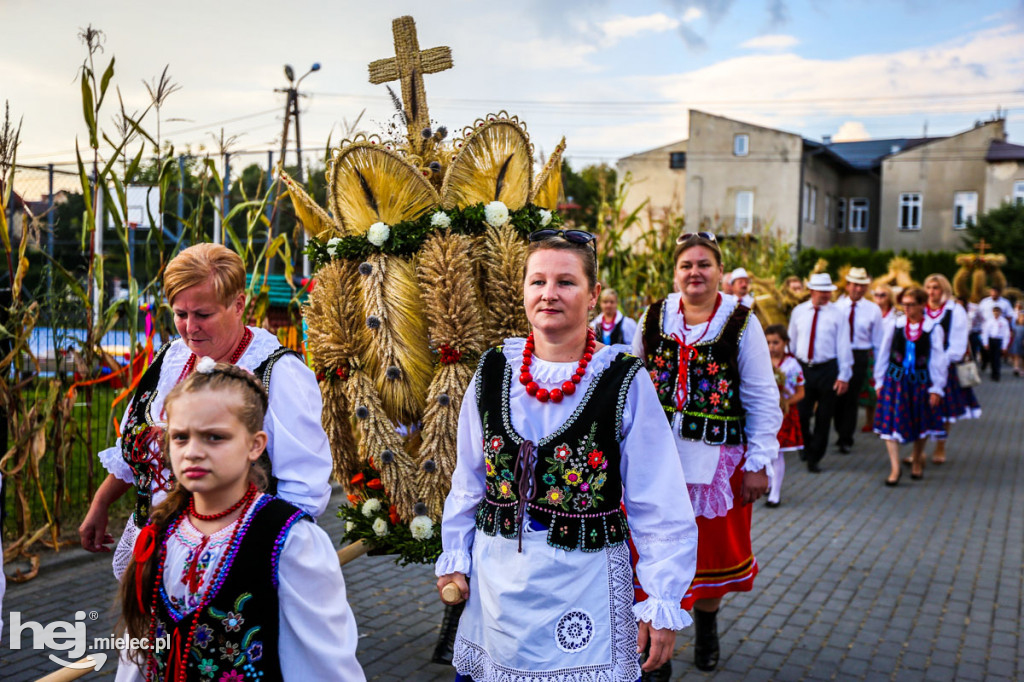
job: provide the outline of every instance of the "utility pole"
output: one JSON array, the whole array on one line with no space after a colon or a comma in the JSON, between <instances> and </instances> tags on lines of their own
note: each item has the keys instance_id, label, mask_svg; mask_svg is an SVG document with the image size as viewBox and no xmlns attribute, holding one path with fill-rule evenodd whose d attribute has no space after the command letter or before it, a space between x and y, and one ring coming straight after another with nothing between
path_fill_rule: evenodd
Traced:
<instances>
[{"instance_id":1,"label":"utility pole","mask_svg":"<svg viewBox=\"0 0 1024 682\"><path fill-rule=\"evenodd\" d=\"M284 70L289 82L288 88L278 88L274 91L286 94L284 125L281 144L280 164L283 171L285 165L290 123L293 116L295 122L297 165L296 179L301 185L304 181L304 176L301 145L300 118L298 99L300 95L298 88L304 78L315 71L320 71L321 65L316 61L306 73L296 80L293 68L289 65L285 65ZM279 185L275 199L275 204L272 237L280 233L280 217L277 210L277 202L280 198L281 191ZM308 278L312 272L308 256L303 254L303 276ZM304 230L297 239L295 245L297 250L302 250L305 245Z\"/></svg>"}]
</instances>

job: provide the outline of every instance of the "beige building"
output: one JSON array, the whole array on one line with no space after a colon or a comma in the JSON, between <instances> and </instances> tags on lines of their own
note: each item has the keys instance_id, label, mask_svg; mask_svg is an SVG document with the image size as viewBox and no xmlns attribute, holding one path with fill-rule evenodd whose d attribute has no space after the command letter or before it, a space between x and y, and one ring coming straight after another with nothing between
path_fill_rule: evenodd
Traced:
<instances>
[{"instance_id":1,"label":"beige building","mask_svg":"<svg viewBox=\"0 0 1024 682\"><path fill-rule=\"evenodd\" d=\"M687 140L674 143L619 159L616 164L619 182L629 179L628 189L623 205L623 212L628 215L640 208L638 224L628 232L639 233L647 230L652 223L657 224L683 216L686 184Z\"/></svg>"},{"instance_id":2,"label":"beige building","mask_svg":"<svg viewBox=\"0 0 1024 682\"><path fill-rule=\"evenodd\" d=\"M841 245L865 248L920 251L960 249L964 229L977 215L1006 201L1024 200L1024 146L1006 143L1004 119L996 119L954 136L876 139L854 142L813 141L788 132L762 127L691 109L688 140L624 158L618 163L619 173L631 172L635 180L627 205L627 212L648 199L654 216L676 208L681 196L688 229L709 229L720 235L773 233L799 247L825 248ZM669 167L678 160L682 167Z\"/></svg>"}]
</instances>

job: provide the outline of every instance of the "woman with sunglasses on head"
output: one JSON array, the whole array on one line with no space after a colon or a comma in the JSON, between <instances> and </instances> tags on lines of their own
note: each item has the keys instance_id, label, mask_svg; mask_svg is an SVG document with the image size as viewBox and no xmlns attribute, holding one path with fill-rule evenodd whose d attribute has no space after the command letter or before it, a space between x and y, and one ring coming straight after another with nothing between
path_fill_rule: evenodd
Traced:
<instances>
[{"instance_id":1,"label":"woman with sunglasses on head","mask_svg":"<svg viewBox=\"0 0 1024 682\"><path fill-rule=\"evenodd\" d=\"M877 389L874 378L875 357L873 353L870 357L866 381L861 390L859 401L861 406L865 407L865 423L861 430L867 433L874 432L874 416L877 404ZM871 288L872 300L879 306L882 312L883 334L886 325L891 325L896 317L895 302L895 293L889 285L884 283L876 283Z\"/></svg>"},{"instance_id":2,"label":"woman with sunglasses on head","mask_svg":"<svg viewBox=\"0 0 1024 682\"><path fill-rule=\"evenodd\" d=\"M640 651L649 651L643 672L662 666L673 653L675 632L692 622L679 605L695 572L697 528L689 505L672 499L686 485L669 428L659 413L657 396L641 362L625 346L600 344L587 320L599 297L593 234L575 230L543 230L532 234L525 265L524 304L533 332L526 338L512 338L483 354L460 411L457 464L442 521L443 552L435 566L440 594L452 583L466 604L459 626L453 659L459 680L527 679L541 681L575 679L640 680ZM631 534L641 551L638 570L652 596L646 603L634 605L627 535Z\"/></svg>"},{"instance_id":3,"label":"woman with sunglasses on head","mask_svg":"<svg viewBox=\"0 0 1024 682\"><path fill-rule=\"evenodd\" d=\"M681 606L693 609L696 626L695 663L700 670L714 670L719 658L716 616L723 596L731 591L750 591L758 570L750 540L751 504L767 492L770 469L779 447L777 435L783 420L769 348L759 321L734 296L718 292L723 273L721 252L713 233L682 234L674 253L676 292L646 309L633 345L634 353L643 359L658 392L664 414L670 422L687 483L687 490L699 528L697 574ZM647 587L641 574L639 598Z\"/></svg>"}]
</instances>

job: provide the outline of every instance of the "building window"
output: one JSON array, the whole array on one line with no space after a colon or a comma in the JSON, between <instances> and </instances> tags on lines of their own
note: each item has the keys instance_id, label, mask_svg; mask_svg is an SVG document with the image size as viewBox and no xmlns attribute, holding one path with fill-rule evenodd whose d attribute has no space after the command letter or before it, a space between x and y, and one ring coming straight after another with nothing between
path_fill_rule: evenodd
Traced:
<instances>
[{"instance_id":1,"label":"building window","mask_svg":"<svg viewBox=\"0 0 1024 682\"><path fill-rule=\"evenodd\" d=\"M815 222L816 207L817 199L817 189L807 182L805 185L803 208L803 219L808 222Z\"/></svg>"},{"instance_id":2,"label":"building window","mask_svg":"<svg viewBox=\"0 0 1024 682\"><path fill-rule=\"evenodd\" d=\"M977 192L971 191L967 192L954 192L954 210L953 229L966 229L968 222L975 223L977 218Z\"/></svg>"},{"instance_id":3,"label":"building window","mask_svg":"<svg viewBox=\"0 0 1024 682\"><path fill-rule=\"evenodd\" d=\"M749 136L746 134L736 134L734 137L734 145L733 152L735 156L747 156L749 153Z\"/></svg>"},{"instance_id":4,"label":"building window","mask_svg":"<svg viewBox=\"0 0 1024 682\"><path fill-rule=\"evenodd\" d=\"M816 218L817 190L817 188L812 186L810 194L810 214L809 219L811 223L815 222Z\"/></svg>"},{"instance_id":5,"label":"building window","mask_svg":"<svg viewBox=\"0 0 1024 682\"><path fill-rule=\"evenodd\" d=\"M901 230L921 230L922 197L921 193L901 193L899 201L899 213L898 228Z\"/></svg>"},{"instance_id":6,"label":"building window","mask_svg":"<svg viewBox=\"0 0 1024 682\"><path fill-rule=\"evenodd\" d=\"M849 232L865 232L868 230L869 218L869 200L866 198L851 198L849 206Z\"/></svg>"},{"instance_id":7,"label":"building window","mask_svg":"<svg viewBox=\"0 0 1024 682\"><path fill-rule=\"evenodd\" d=\"M1013 187L1013 203L1024 203L1024 181L1015 181Z\"/></svg>"},{"instance_id":8,"label":"building window","mask_svg":"<svg viewBox=\"0 0 1024 682\"><path fill-rule=\"evenodd\" d=\"M672 152L670 155L670 169L685 169L686 165L686 152Z\"/></svg>"},{"instance_id":9,"label":"building window","mask_svg":"<svg viewBox=\"0 0 1024 682\"><path fill-rule=\"evenodd\" d=\"M826 192L824 199L824 204L823 225L826 230L830 229L831 224L832 196Z\"/></svg>"},{"instance_id":10,"label":"building window","mask_svg":"<svg viewBox=\"0 0 1024 682\"><path fill-rule=\"evenodd\" d=\"M846 228L846 220L847 200L844 198L837 198L836 230L839 232L844 232Z\"/></svg>"},{"instance_id":11,"label":"building window","mask_svg":"<svg viewBox=\"0 0 1024 682\"><path fill-rule=\"evenodd\" d=\"M751 191L741 191L736 193L736 206L734 224L734 228L737 233L751 233L753 225L753 207L754 193Z\"/></svg>"}]
</instances>

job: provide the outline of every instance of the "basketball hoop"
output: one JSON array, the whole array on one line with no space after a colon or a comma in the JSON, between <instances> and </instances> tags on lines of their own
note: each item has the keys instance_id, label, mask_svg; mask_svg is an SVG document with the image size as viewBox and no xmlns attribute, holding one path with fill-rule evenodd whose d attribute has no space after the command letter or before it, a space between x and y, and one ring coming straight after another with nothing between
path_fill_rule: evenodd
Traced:
<instances>
[{"instance_id":1,"label":"basketball hoop","mask_svg":"<svg viewBox=\"0 0 1024 682\"><path fill-rule=\"evenodd\" d=\"M130 221L127 223L127 227L132 230L138 229L139 225L139 223L135 221Z\"/></svg>"}]
</instances>

